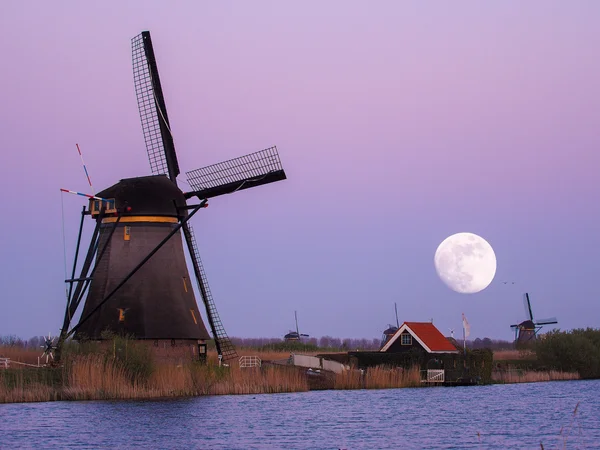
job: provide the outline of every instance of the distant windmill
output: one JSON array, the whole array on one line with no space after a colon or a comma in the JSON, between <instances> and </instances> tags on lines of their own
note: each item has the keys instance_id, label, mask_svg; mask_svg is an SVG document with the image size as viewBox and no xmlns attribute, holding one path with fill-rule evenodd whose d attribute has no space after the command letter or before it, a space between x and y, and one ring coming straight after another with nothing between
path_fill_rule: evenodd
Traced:
<instances>
[{"instance_id":1,"label":"distant windmill","mask_svg":"<svg viewBox=\"0 0 600 450\"><path fill-rule=\"evenodd\" d=\"M399 323L397 309L397 304L395 303L394 302L395 310L396 326L390 325L392 324L388 324L387 328L384 330L383 335L381 346L382 347L386 344L389 339L395 334L399 327Z\"/></svg>"},{"instance_id":2,"label":"distant windmill","mask_svg":"<svg viewBox=\"0 0 600 450\"><path fill-rule=\"evenodd\" d=\"M454 329L449 328L451 338L454 338Z\"/></svg>"},{"instance_id":3,"label":"distant windmill","mask_svg":"<svg viewBox=\"0 0 600 450\"><path fill-rule=\"evenodd\" d=\"M525 343L535 339L537 334L544 325L554 324L558 323L556 318L554 317L546 319L534 320L530 302L529 293L524 293L524 305L527 319L519 324L510 325L515 332L515 343Z\"/></svg>"},{"instance_id":4,"label":"distant windmill","mask_svg":"<svg viewBox=\"0 0 600 450\"><path fill-rule=\"evenodd\" d=\"M297 316L297 311L295 311L295 317L296 331L291 331L287 334L284 336L284 340L287 341L300 341L302 337L309 337L309 335L307 334L303 334L299 333L298 321Z\"/></svg>"}]
</instances>

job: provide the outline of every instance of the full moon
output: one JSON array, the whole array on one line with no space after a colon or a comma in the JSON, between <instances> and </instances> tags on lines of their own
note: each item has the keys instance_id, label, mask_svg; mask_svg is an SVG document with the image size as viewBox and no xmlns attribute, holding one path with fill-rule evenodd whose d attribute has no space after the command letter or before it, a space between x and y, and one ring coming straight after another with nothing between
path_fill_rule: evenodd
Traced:
<instances>
[{"instance_id":1,"label":"full moon","mask_svg":"<svg viewBox=\"0 0 600 450\"><path fill-rule=\"evenodd\" d=\"M441 280L451 289L457 292L466 294L479 292L486 288L492 281L495 275L497 266L495 254L490 244L484 239L476 234L463 232L448 237L439 245L435 253L434 262L437 273Z\"/></svg>"}]
</instances>

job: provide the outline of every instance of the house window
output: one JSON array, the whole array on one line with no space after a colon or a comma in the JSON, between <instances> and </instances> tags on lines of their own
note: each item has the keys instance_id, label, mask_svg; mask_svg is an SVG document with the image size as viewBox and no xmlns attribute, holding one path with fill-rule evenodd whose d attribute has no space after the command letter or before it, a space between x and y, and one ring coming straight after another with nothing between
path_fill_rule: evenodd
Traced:
<instances>
[{"instance_id":1,"label":"house window","mask_svg":"<svg viewBox=\"0 0 600 450\"><path fill-rule=\"evenodd\" d=\"M401 335L401 345L412 345L412 337L410 334L406 333Z\"/></svg>"}]
</instances>

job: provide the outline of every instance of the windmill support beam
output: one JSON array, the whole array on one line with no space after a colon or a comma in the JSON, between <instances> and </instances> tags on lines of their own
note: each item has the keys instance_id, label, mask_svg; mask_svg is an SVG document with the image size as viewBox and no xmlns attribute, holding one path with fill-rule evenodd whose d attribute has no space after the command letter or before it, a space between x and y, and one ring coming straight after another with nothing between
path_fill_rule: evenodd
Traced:
<instances>
[{"instance_id":1,"label":"windmill support beam","mask_svg":"<svg viewBox=\"0 0 600 450\"><path fill-rule=\"evenodd\" d=\"M79 282L84 281L91 281L92 279L92 277L87 277L83 278L78 278L68 279L64 281L67 283Z\"/></svg>"},{"instance_id":2,"label":"windmill support beam","mask_svg":"<svg viewBox=\"0 0 600 450\"><path fill-rule=\"evenodd\" d=\"M189 210L193 209L198 206L197 204L195 205L191 205L181 206L177 207L177 210ZM207 203L200 207L208 207L208 205Z\"/></svg>"},{"instance_id":3,"label":"windmill support beam","mask_svg":"<svg viewBox=\"0 0 600 450\"><path fill-rule=\"evenodd\" d=\"M68 295L62 327L56 349L56 361L60 360L62 345L66 340L69 326L70 326L72 316L71 312L73 303L72 299L78 297L83 289L82 283L78 281L73 293L73 283L76 281L70 281L70 287ZM87 253L83 266L81 270L80 278L85 278L97 249L97 244L100 226L100 222L97 222L96 226L95 226ZM80 241L82 230L82 225L79 231L78 243ZM77 253L75 258L77 260Z\"/></svg>"},{"instance_id":4,"label":"windmill support beam","mask_svg":"<svg viewBox=\"0 0 600 450\"><path fill-rule=\"evenodd\" d=\"M70 284L72 289L73 283L78 282L72 298L70 290L64 317L63 325L56 348L57 361L61 354L62 346L68 337L68 331L71 321L93 278L97 266L94 266L89 276L86 276L92 264L95 255L96 255L100 239L99 234L103 214L101 213L97 220L93 235L82 269L80 277L76 279L67 280ZM120 219L120 216L118 216L109 233L109 237L105 242L100 253L100 259L104 253ZM81 237L82 225L79 232L78 243ZM84 217L82 212L82 218Z\"/></svg>"},{"instance_id":5,"label":"windmill support beam","mask_svg":"<svg viewBox=\"0 0 600 450\"><path fill-rule=\"evenodd\" d=\"M135 268L99 303L89 314L80 320L80 322L67 333L66 338L67 338L74 334L81 326L84 323L100 309L140 268L161 248L192 218L199 209L201 209L206 202L206 200L190 212L188 216L179 223Z\"/></svg>"},{"instance_id":6,"label":"windmill support beam","mask_svg":"<svg viewBox=\"0 0 600 450\"><path fill-rule=\"evenodd\" d=\"M96 226L95 226L87 253L79 278L85 278L88 272L97 249L98 239L100 226L100 222L97 222ZM70 289L66 307L62 330L61 333L61 338L63 337L63 333L67 332L72 317L71 310L72 312L73 299L78 298L83 288L83 284L81 282L77 282L74 292ZM71 289L73 285L73 282L71 282Z\"/></svg>"},{"instance_id":7,"label":"windmill support beam","mask_svg":"<svg viewBox=\"0 0 600 450\"><path fill-rule=\"evenodd\" d=\"M83 206L81 214L81 219L79 228L77 241L74 259L71 276L71 280L66 280L66 282L70 282L69 290L67 298L67 309L69 306L68 304L71 298L73 286L73 281L78 281L73 278L75 278L75 274L78 258L80 246L83 227L84 223L86 208L87 207Z\"/></svg>"},{"instance_id":8,"label":"windmill support beam","mask_svg":"<svg viewBox=\"0 0 600 450\"><path fill-rule=\"evenodd\" d=\"M84 284L82 290L81 288L79 294L74 300L76 301L71 300L70 312L69 313L69 319L73 317L91 282L97 269L95 264L91 272L87 278L82 273L82 280ZM105 252L117 226L120 221L121 216L119 215L116 220L113 224L110 231L107 240L106 238L103 247L98 254L97 260L101 260ZM99 245L100 241L100 237L99 236L96 245L96 250ZM91 261L85 261L88 265L88 270L91 265ZM101 223L101 219L98 219L97 223L100 224Z\"/></svg>"}]
</instances>

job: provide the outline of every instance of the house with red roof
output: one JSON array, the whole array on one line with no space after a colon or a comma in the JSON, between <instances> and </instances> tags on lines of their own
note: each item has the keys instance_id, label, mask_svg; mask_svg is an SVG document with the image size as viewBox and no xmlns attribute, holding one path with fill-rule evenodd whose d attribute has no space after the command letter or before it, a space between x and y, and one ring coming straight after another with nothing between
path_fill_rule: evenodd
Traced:
<instances>
[{"instance_id":1,"label":"house with red roof","mask_svg":"<svg viewBox=\"0 0 600 450\"><path fill-rule=\"evenodd\" d=\"M409 351L413 349L421 349L430 354L458 354L459 350L434 326L432 322L404 322L396 331L394 334L389 337L380 350L380 352L396 353Z\"/></svg>"}]
</instances>

